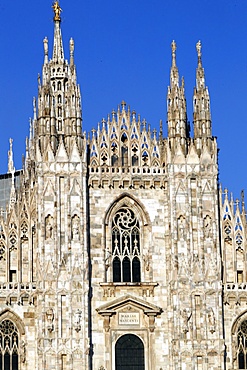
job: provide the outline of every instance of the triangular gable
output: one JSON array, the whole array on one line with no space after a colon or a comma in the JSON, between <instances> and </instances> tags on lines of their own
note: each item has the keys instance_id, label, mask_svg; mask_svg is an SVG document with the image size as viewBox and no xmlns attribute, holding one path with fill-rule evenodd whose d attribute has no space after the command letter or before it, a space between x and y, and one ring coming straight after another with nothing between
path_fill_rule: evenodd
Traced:
<instances>
[{"instance_id":1,"label":"triangular gable","mask_svg":"<svg viewBox=\"0 0 247 370\"><path fill-rule=\"evenodd\" d=\"M176 192L176 196L179 195L181 196L182 194L185 198L187 194L187 192L184 185L183 181L180 181L177 187Z\"/></svg>"},{"instance_id":2,"label":"triangular gable","mask_svg":"<svg viewBox=\"0 0 247 370\"><path fill-rule=\"evenodd\" d=\"M149 322L149 330L153 333L155 326L155 317L163 312L161 308L139 298L130 295L126 295L106 304L101 306L96 310L104 319L104 329L108 332L110 329L111 317L115 315L120 315L124 312L119 312L126 308L130 313L129 307L141 311L143 311L143 315L147 315Z\"/></svg>"},{"instance_id":3,"label":"triangular gable","mask_svg":"<svg viewBox=\"0 0 247 370\"><path fill-rule=\"evenodd\" d=\"M51 196L53 197L55 196L55 192L53 186L53 185L50 180L46 183L43 195L47 197L47 196Z\"/></svg>"},{"instance_id":4,"label":"triangular gable","mask_svg":"<svg viewBox=\"0 0 247 370\"><path fill-rule=\"evenodd\" d=\"M211 164L212 162L212 158L208 147L206 146L204 146L200 159L201 164Z\"/></svg>"},{"instance_id":5,"label":"triangular gable","mask_svg":"<svg viewBox=\"0 0 247 370\"><path fill-rule=\"evenodd\" d=\"M70 162L72 162L76 163L81 162L80 154L75 140L74 141L71 152L70 157Z\"/></svg>"},{"instance_id":6,"label":"triangular gable","mask_svg":"<svg viewBox=\"0 0 247 370\"><path fill-rule=\"evenodd\" d=\"M175 153L174 160L173 159L174 164L178 164L185 163L185 156L184 154L181 146L180 143L178 143L176 149Z\"/></svg>"},{"instance_id":7,"label":"triangular gable","mask_svg":"<svg viewBox=\"0 0 247 370\"><path fill-rule=\"evenodd\" d=\"M187 156L187 164L199 164L199 158L196 150L194 144L192 144L189 149L189 152Z\"/></svg>"},{"instance_id":8,"label":"triangular gable","mask_svg":"<svg viewBox=\"0 0 247 370\"><path fill-rule=\"evenodd\" d=\"M44 161L48 162L51 163L49 162L54 162L54 154L52 149L51 146L50 142L48 142L45 152L44 157Z\"/></svg>"},{"instance_id":9,"label":"triangular gable","mask_svg":"<svg viewBox=\"0 0 247 370\"><path fill-rule=\"evenodd\" d=\"M152 314L150 313L157 315L161 313L162 312L162 308L161 308L141 299L130 295L126 295L124 296L119 298L115 300L103 305L96 309L99 314L103 314L109 312L109 313L113 313L120 309L121 309L128 305L131 305L142 310L143 310L143 312L147 314Z\"/></svg>"},{"instance_id":10,"label":"triangular gable","mask_svg":"<svg viewBox=\"0 0 247 370\"><path fill-rule=\"evenodd\" d=\"M62 139L61 138L59 145L56 156L56 161L59 162L68 162L68 156Z\"/></svg>"},{"instance_id":11,"label":"triangular gable","mask_svg":"<svg viewBox=\"0 0 247 370\"><path fill-rule=\"evenodd\" d=\"M70 191L70 195L73 196L79 196L81 193L81 189L79 184L77 180L75 179L73 179L73 183Z\"/></svg>"},{"instance_id":12,"label":"triangular gable","mask_svg":"<svg viewBox=\"0 0 247 370\"><path fill-rule=\"evenodd\" d=\"M210 184L207 180L202 191L203 195L207 193L208 194L210 194L212 190L212 189Z\"/></svg>"}]
</instances>

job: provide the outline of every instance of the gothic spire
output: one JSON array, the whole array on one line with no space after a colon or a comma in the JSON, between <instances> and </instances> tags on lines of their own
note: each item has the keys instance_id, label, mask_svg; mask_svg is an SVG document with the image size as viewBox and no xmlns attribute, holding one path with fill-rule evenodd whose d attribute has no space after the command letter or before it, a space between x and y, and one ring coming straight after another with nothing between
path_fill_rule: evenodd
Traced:
<instances>
[{"instance_id":1,"label":"gothic spire","mask_svg":"<svg viewBox=\"0 0 247 370\"><path fill-rule=\"evenodd\" d=\"M36 103L35 109L34 128L35 137L34 142L37 138L42 153L44 153L47 147L52 148L55 155L62 137L65 146L68 153L71 151L75 140L80 151L82 150L82 132L81 127L82 119L80 90L76 78L76 69L74 63L74 42L71 38L69 46L70 56L70 62L65 60L63 46L61 28L61 14L62 10L59 4L59 1L55 1L52 7L54 11L54 42L52 58L49 61L48 39L44 38L44 61L42 75L42 83L40 78L38 78L38 97L37 102L38 106L36 112Z\"/></svg>"},{"instance_id":2,"label":"gothic spire","mask_svg":"<svg viewBox=\"0 0 247 370\"><path fill-rule=\"evenodd\" d=\"M170 85L168 88L167 100L168 120L168 137L182 139L182 148L185 144L185 138L188 137L188 127L186 107L186 102L184 88L184 80L182 77L182 82L180 86L179 81L179 74L178 69L176 63L176 44L174 40L171 45L172 53L172 64L170 72Z\"/></svg>"},{"instance_id":3,"label":"gothic spire","mask_svg":"<svg viewBox=\"0 0 247 370\"><path fill-rule=\"evenodd\" d=\"M54 11L54 36L53 55L53 61L60 63L64 61L64 54L62 38L61 30L60 26L61 20L60 14L61 16L62 9L60 8L59 1L55 1L52 7Z\"/></svg>"},{"instance_id":4,"label":"gothic spire","mask_svg":"<svg viewBox=\"0 0 247 370\"><path fill-rule=\"evenodd\" d=\"M177 47L175 41L173 40L171 45L172 53L172 65L170 75L170 84L171 88L174 88L176 85L178 88L179 84L179 76L178 69L176 65L176 51Z\"/></svg>"},{"instance_id":5,"label":"gothic spire","mask_svg":"<svg viewBox=\"0 0 247 370\"><path fill-rule=\"evenodd\" d=\"M194 103L194 137L197 138L203 138L201 137L207 138L212 136L211 129L211 120L210 105L210 101L208 89L205 85L205 80L204 69L202 66L202 62L201 43L199 40L196 46L198 58L198 64L196 72L196 86L194 89L194 99L193 97Z\"/></svg>"}]
</instances>

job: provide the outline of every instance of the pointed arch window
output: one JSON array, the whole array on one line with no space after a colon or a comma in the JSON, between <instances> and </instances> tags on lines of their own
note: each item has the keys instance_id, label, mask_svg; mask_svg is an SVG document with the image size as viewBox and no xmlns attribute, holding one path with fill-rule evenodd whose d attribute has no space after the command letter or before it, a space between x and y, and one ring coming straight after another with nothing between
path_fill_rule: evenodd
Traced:
<instances>
[{"instance_id":1,"label":"pointed arch window","mask_svg":"<svg viewBox=\"0 0 247 370\"><path fill-rule=\"evenodd\" d=\"M122 166L127 166L128 164L128 148L127 144L128 142L128 138L126 134L127 133L123 133L121 139L121 140L123 144L121 149L122 161Z\"/></svg>"},{"instance_id":2,"label":"pointed arch window","mask_svg":"<svg viewBox=\"0 0 247 370\"><path fill-rule=\"evenodd\" d=\"M243 320L238 329L237 338L237 344L238 348L237 349L238 369L247 369L247 320Z\"/></svg>"},{"instance_id":3,"label":"pointed arch window","mask_svg":"<svg viewBox=\"0 0 247 370\"><path fill-rule=\"evenodd\" d=\"M112 239L112 258L113 278L113 282L140 282L141 278L140 269L141 271L140 256L140 227L139 222L133 211L127 207L124 206L116 212L112 222L112 231L111 235Z\"/></svg>"},{"instance_id":4,"label":"pointed arch window","mask_svg":"<svg viewBox=\"0 0 247 370\"><path fill-rule=\"evenodd\" d=\"M137 143L133 143L132 146L132 166L138 166L139 164L139 158L137 154L138 150L138 145Z\"/></svg>"},{"instance_id":5,"label":"pointed arch window","mask_svg":"<svg viewBox=\"0 0 247 370\"><path fill-rule=\"evenodd\" d=\"M19 364L19 333L17 328L13 322L9 320L5 320L0 323L0 348L1 352L0 359L0 369L9 370L19 370L18 362Z\"/></svg>"},{"instance_id":6,"label":"pointed arch window","mask_svg":"<svg viewBox=\"0 0 247 370\"><path fill-rule=\"evenodd\" d=\"M144 151L142 155L143 165L146 166L147 166L148 162L148 155L147 151Z\"/></svg>"},{"instance_id":7,"label":"pointed arch window","mask_svg":"<svg viewBox=\"0 0 247 370\"><path fill-rule=\"evenodd\" d=\"M118 148L116 143L114 141L111 145L112 154L111 157L111 165L114 166L118 166Z\"/></svg>"}]
</instances>

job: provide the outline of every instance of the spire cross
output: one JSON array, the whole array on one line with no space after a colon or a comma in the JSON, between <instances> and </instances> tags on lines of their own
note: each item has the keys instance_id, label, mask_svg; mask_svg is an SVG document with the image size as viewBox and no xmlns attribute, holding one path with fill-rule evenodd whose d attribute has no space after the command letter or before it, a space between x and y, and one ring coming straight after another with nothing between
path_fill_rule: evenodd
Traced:
<instances>
[{"instance_id":1,"label":"spire cross","mask_svg":"<svg viewBox=\"0 0 247 370\"><path fill-rule=\"evenodd\" d=\"M126 103L123 99L121 103L122 109L123 110L125 110Z\"/></svg>"}]
</instances>

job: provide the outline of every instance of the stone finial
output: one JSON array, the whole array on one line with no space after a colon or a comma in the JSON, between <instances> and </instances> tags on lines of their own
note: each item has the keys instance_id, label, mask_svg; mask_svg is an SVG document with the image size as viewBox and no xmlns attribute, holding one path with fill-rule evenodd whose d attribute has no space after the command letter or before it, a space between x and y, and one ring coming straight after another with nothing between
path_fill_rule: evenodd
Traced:
<instances>
[{"instance_id":1,"label":"stone finial","mask_svg":"<svg viewBox=\"0 0 247 370\"><path fill-rule=\"evenodd\" d=\"M70 52L73 53L74 51L74 41L72 37L70 40Z\"/></svg>"},{"instance_id":2,"label":"stone finial","mask_svg":"<svg viewBox=\"0 0 247 370\"><path fill-rule=\"evenodd\" d=\"M172 54L172 65L175 66L176 64L176 48L177 50L176 42L173 40L171 44Z\"/></svg>"},{"instance_id":3,"label":"stone finial","mask_svg":"<svg viewBox=\"0 0 247 370\"><path fill-rule=\"evenodd\" d=\"M33 97L33 119L36 120L37 118L37 112L36 101L36 97Z\"/></svg>"},{"instance_id":4,"label":"stone finial","mask_svg":"<svg viewBox=\"0 0 247 370\"><path fill-rule=\"evenodd\" d=\"M184 75L183 77L182 75L181 81L181 85L184 90L185 84Z\"/></svg>"}]
</instances>

